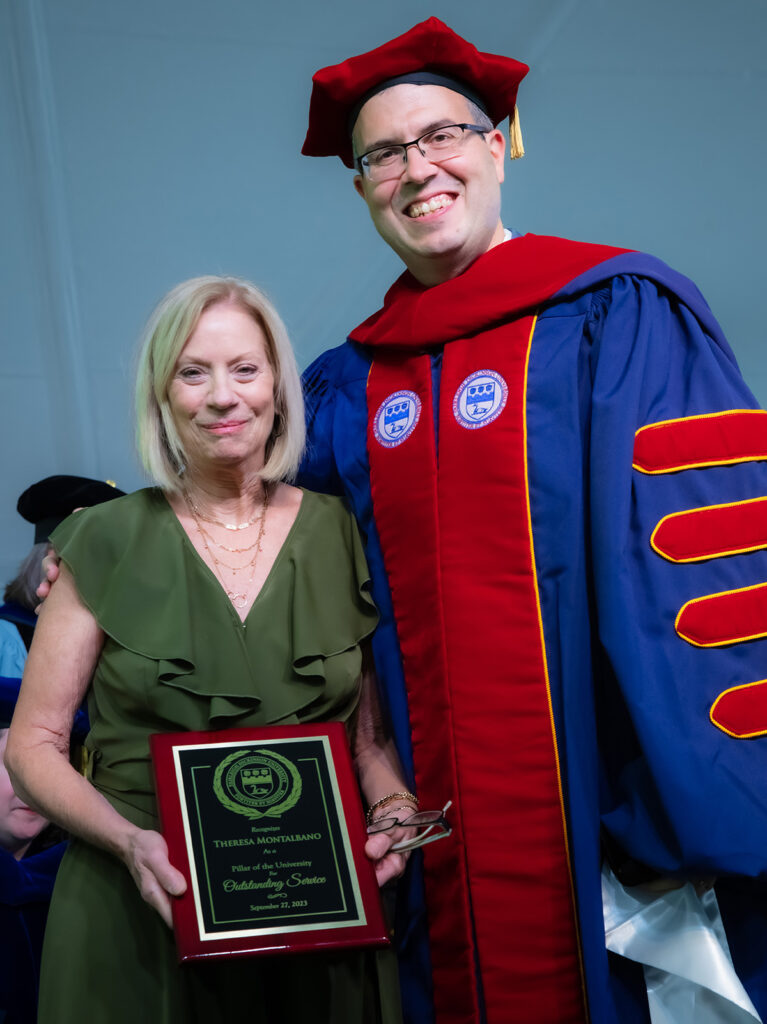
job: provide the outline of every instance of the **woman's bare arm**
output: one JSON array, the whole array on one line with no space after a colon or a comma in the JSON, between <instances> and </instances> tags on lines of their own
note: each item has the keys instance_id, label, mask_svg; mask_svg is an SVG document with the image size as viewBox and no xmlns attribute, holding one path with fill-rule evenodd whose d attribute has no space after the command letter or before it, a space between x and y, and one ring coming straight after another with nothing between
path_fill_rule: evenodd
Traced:
<instances>
[{"instance_id":1,"label":"woman's bare arm","mask_svg":"<svg viewBox=\"0 0 767 1024\"><path fill-rule=\"evenodd\" d=\"M85 695L105 638L94 617L81 601L70 573L61 565L59 578L40 614L6 748L5 758L15 791L36 810L74 834L114 854L126 863L144 898L170 923L170 906L167 893L180 894L186 888L182 874L170 865L164 841L158 833L138 828L118 813L98 791L70 765L68 755L72 720Z\"/></svg>"},{"instance_id":2,"label":"woman's bare arm","mask_svg":"<svg viewBox=\"0 0 767 1024\"><path fill-rule=\"evenodd\" d=\"M363 651L363 667L360 702L352 729L352 753L361 788L369 807L390 794L403 793L407 790L401 765L393 742L385 728L378 698L376 681L370 651L366 647ZM407 837L405 830L396 830L371 836L366 845L366 853L375 862L376 874L379 886L401 875L407 862L407 853L388 852L395 842ZM378 816L393 815L397 810L404 816L417 810L417 806L407 797L398 797L379 812Z\"/></svg>"}]
</instances>

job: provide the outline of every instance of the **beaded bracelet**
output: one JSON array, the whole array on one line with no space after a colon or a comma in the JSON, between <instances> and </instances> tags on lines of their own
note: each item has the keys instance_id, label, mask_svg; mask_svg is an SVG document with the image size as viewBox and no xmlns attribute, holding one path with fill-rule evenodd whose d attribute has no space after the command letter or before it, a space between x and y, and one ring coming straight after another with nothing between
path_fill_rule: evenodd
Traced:
<instances>
[{"instance_id":1,"label":"beaded bracelet","mask_svg":"<svg viewBox=\"0 0 767 1024\"><path fill-rule=\"evenodd\" d=\"M382 798L369 807L366 816L366 822L369 826L372 822L372 816L375 811L392 801L398 799L406 799L412 801L417 808L419 804L418 798L414 794L405 791L392 793Z\"/></svg>"}]
</instances>

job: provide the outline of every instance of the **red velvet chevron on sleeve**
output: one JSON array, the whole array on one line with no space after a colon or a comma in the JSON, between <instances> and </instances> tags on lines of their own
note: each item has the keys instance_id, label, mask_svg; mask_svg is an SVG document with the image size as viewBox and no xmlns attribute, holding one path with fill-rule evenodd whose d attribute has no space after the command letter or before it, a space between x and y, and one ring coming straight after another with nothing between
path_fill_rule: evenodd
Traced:
<instances>
[{"instance_id":1,"label":"red velvet chevron on sleeve","mask_svg":"<svg viewBox=\"0 0 767 1024\"><path fill-rule=\"evenodd\" d=\"M651 546L659 555L674 563L687 563L754 551L767 547L767 496L754 499L695 508L669 514L660 520L651 537Z\"/></svg>"},{"instance_id":2,"label":"red velvet chevron on sleeve","mask_svg":"<svg viewBox=\"0 0 767 1024\"><path fill-rule=\"evenodd\" d=\"M752 586L708 595L688 601L681 609L676 620L675 628L681 638L698 647L717 647L767 636L767 582Z\"/></svg>"},{"instance_id":3,"label":"red velvet chevron on sleeve","mask_svg":"<svg viewBox=\"0 0 767 1024\"><path fill-rule=\"evenodd\" d=\"M720 694L711 707L710 718L713 724L732 737L740 739L754 738L767 734L767 680L760 680L755 682L731 688Z\"/></svg>"},{"instance_id":4,"label":"red velvet chevron on sleeve","mask_svg":"<svg viewBox=\"0 0 767 1024\"><path fill-rule=\"evenodd\" d=\"M641 427L636 433L633 467L644 474L668 473L686 469L733 464L741 462L767 459L767 412L757 409L725 410L725 411L658 422Z\"/></svg>"}]
</instances>

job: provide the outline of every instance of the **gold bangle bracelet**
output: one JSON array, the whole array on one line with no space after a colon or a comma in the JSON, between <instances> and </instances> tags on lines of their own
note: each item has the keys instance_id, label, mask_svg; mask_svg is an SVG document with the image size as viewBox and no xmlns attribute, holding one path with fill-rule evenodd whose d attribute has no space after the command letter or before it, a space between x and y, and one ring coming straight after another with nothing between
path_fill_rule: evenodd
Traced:
<instances>
[{"instance_id":1,"label":"gold bangle bracelet","mask_svg":"<svg viewBox=\"0 0 767 1024\"><path fill-rule=\"evenodd\" d=\"M407 799L411 801L418 807L419 803L418 798L410 792L405 791L392 793L380 799L369 807L366 816L366 822L369 826L372 821L372 816L375 811L392 801L398 799Z\"/></svg>"},{"instance_id":2,"label":"gold bangle bracelet","mask_svg":"<svg viewBox=\"0 0 767 1024\"><path fill-rule=\"evenodd\" d=\"M368 824L370 826L374 825L377 821L385 820L396 816L398 811L402 810L407 811L411 814L415 812L415 808L411 805L401 804L393 808L384 810L382 813L372 817Z\"/></svg>"}]
</instances>

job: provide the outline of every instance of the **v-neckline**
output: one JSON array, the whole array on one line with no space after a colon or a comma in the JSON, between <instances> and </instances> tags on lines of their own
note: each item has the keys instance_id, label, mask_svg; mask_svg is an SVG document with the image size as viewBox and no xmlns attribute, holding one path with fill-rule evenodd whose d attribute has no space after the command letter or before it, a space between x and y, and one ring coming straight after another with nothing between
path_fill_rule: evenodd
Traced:
<instances>
[{"instance_id":1,"label":"v-neckline","mask_svg":"<svg viewBox=\"0 0 767 1024\"><path fill-rule=\"evenodd\" d=\"M202 557L184 528L164 491L159 490L176 529L180 532L183 541L188 547L206 575L213 583L228 607L238 627L245 630L253 613L270 584L283 557L284 552L290 543L302 516L305 505L306 489L300 486L301 498L294 520L265 578L244 619L241 618L218 577Z\"/></svg>"}]
</instances>

